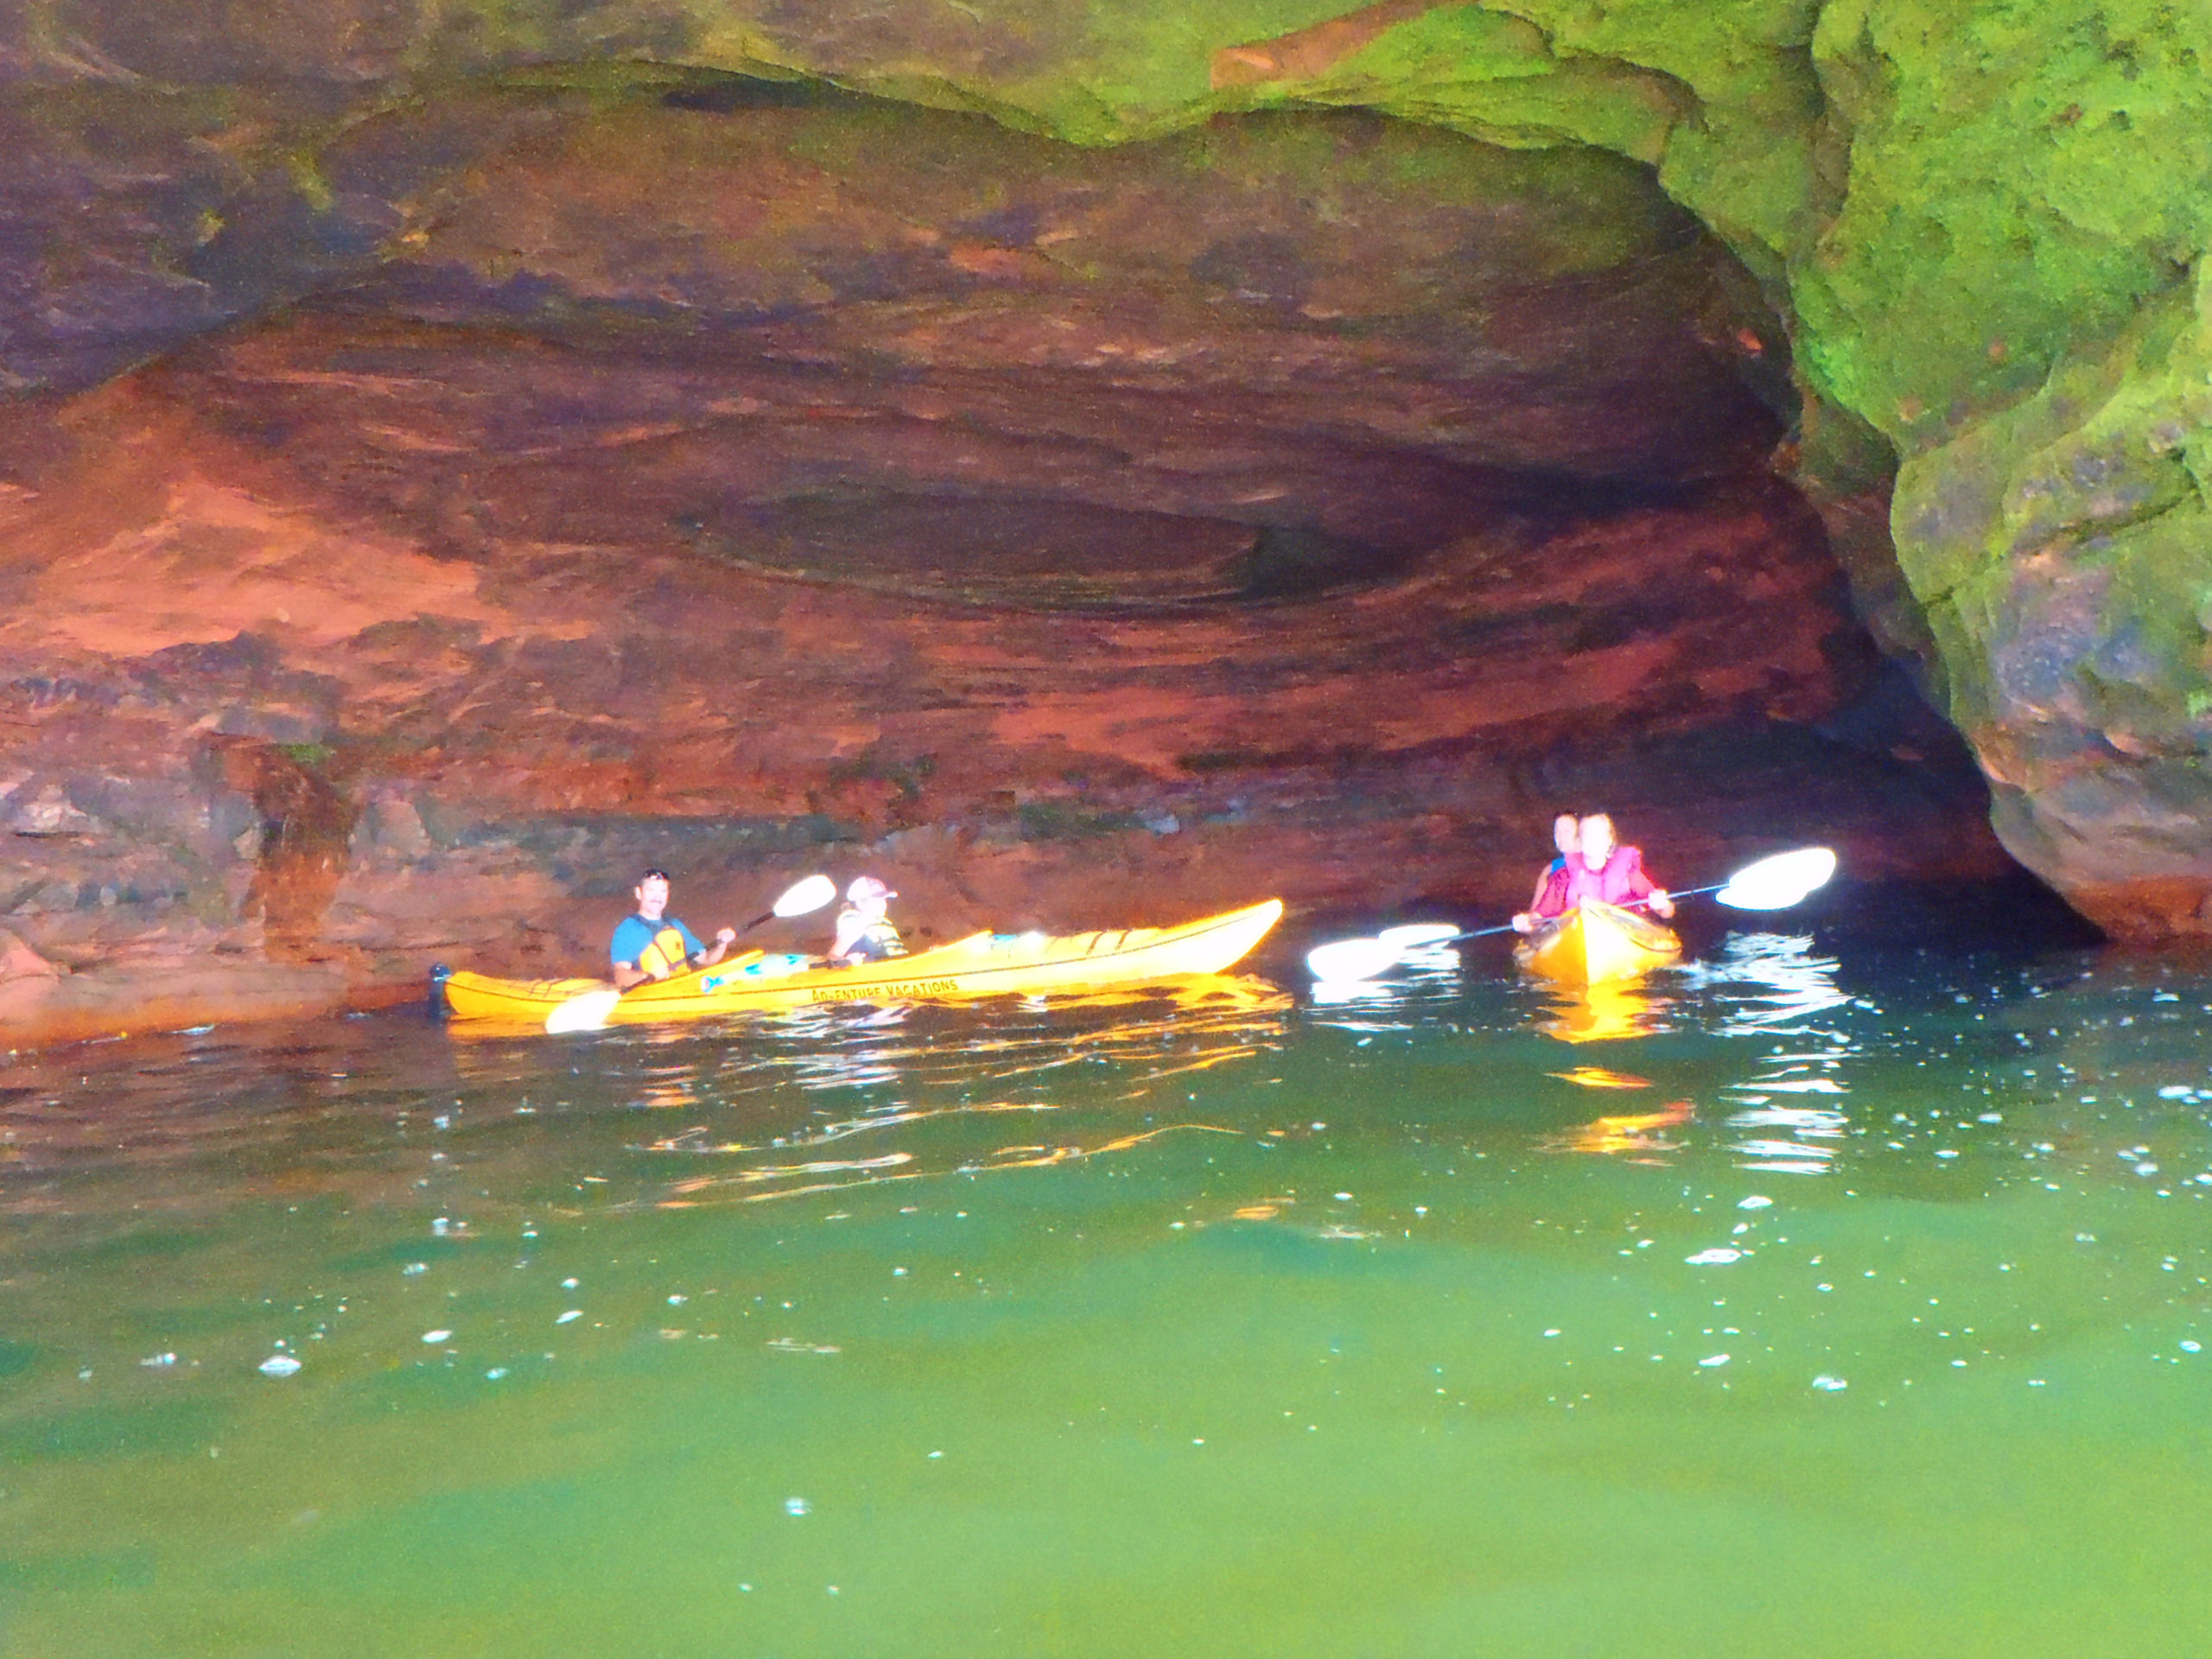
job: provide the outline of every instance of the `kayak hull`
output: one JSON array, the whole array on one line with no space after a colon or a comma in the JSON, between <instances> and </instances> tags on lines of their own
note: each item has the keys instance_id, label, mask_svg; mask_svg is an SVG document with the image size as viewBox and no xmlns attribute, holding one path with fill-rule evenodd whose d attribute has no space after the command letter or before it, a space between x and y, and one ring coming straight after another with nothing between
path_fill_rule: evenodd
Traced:
<instances>
[{"instance_id":1,"label":"kayak hull","mask_svg":"<svg viewBox=\"0 0 2212 1659\"><path fill-rule=\"evenodd\" d=\"M1563 984L1587 985L1630 979L1679 959L1682 949L1678 936L1646 916L1596 901L1586 901L1576 909L1544 924L1515 951L1516 962L1531 975Z\"/></svg>"},{"instance_id":2,"label":"kayak hull","mask_svg":"<svg viewBox=\"0 0 2212 1659\"><path fill-rule=\"evenodd\" d=\"M828 1003L952 1000L1128 987L1219 973L1249 954L1281 917L1282 901L1270 900L1174 927L1109 930L1065 936L978 934L914 955L855 967L810 969L765 976L788 958L742 958L638 987L621 997L608 1017L609 1024L635 1024L701 1018L741 1012L785 1010ZM448 1009L454 1018L541 1025L550 1013L574 996L611 988L604 981L583 978L518 982L460 970L443 982Z\"/></svg>"}]
</instances>

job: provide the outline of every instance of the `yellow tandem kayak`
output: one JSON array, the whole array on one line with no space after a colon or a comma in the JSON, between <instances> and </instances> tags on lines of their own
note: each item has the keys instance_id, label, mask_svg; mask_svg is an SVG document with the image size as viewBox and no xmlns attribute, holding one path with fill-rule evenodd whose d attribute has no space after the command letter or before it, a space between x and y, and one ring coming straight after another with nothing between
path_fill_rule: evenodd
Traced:
<instances>
[{"instance_id":1,"label":"yellow tandem kayak","mask_svg":"<svg viewBox=\"0 0 2212 1659\"><path fill-rule=\"evenodd\" d=\"M1593 900L1586 900L1576 909L1544 924L1515 951L1516 962L1530 974L1566 984L1592 984L1633 977L1677 959L1681 942L1673 931L1643 915Z\"/></svg>"},{"instance_id":2,"label":"yellow tandem kayak","mask_svg":"<svg viewBox=\"0 0 2212 1659\"><path fill-rule=\"evenodd\" d=\"M638 987L619 999L607 1022L629 1024L698 1018L750 1010L779 1010L834 1002L960 999L1147 984L1221 972L1248 954L1281 917L1282 901L1273 899L1173 927L1109 930L1065 936L981 933L917 954L856 967L815 968L798 957L753 955ZM518 982L458 969L442 982L447 1007L454 1017L537 1024L572 997L610 988L604 981L583 978Z\"/></svg>"}]
</instances>

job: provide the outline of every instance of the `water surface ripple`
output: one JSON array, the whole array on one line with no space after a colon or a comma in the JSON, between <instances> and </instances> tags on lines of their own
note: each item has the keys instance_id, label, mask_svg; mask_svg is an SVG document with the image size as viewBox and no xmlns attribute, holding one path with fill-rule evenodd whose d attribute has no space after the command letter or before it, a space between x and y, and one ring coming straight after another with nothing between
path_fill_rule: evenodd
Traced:
<instances>
[{"instance_id":1,"label":"water surface ripple","mask_svg":"<svg viewBox=\"0 0 2212 1659\"><path fill-rule=\"evenodd\" d=\"M670 1030L474 1038L400 1014L127 1039L0 1061L0 1648L23 1655L2197 1655L2212 1624L2211 1374L2212 974L2177 963L1825 951L1809 937L1739 933L1640 989L1566 1001L1440 950L1380 983L1325 999L1245 976L1136 998L819 1011Z\"/></svg>"}]
</instances>

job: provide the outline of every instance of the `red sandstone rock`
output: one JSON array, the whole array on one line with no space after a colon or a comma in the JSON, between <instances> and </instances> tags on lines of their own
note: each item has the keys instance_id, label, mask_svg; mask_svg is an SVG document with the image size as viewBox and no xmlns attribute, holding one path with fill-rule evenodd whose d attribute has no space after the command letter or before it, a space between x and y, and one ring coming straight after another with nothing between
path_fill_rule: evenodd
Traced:
<instances>
[{"instance_id":1,"label":"red sandstone rock","mask_svg":"<svg viewBox=\"0 0 2212 1659\"><path fill-rule=\"evenodd\" d=\"M20 980L48 981L59 979L67 970L41 957L13 933L0 929L0 983Z\"/></svg>"},{"instance_id":2,"label":"red sandstone rock","mask_svg":"<svg viewBox=\"0 0 2212 1659\"><path fill-rule=\"evenodd\" d=\"M349 1001L346 976L333 969L298 969L268 963L205 964L107 968L61 978L0 978L0 1035L10 1047L36 1046L134 1032L179 1030L207 1024L302 1017L334 1012Z\"/></svg>"},{"instance_id":3,"label":"red sandstone rock","mask_svg":"<svg viewBox=\"0 0 2212 1659\"><path fill-rule=\"evenodd\" d=\"M910 937L1171 918L1274 893L1308 908L1518 902L1556 806L1610 805L1678 885L1790 838L1833 840L1861 874L1959 876L2003 867L1956 748L1909 756L1866 699L1878 664L1812 512L1760 468L1772 423L1733 374L1742 327L1714 252L1656 200L1579 219L1574 193L1466 147L1478 186L1390 183L1429 152L1373 121L1265 122L1096 158L955 121L933 159L909 152L913 124L663 111L609 125L538 120L371 284L179 354L16 428L0 529L0 912L46 956L97 970L10 991L10 1031L85 1032L105 1020L189 1022L411 989L431 958L552 971L594 964L639 866L671 867L694 925L741 918L807 868L892 876ZM1324 152L1341 174L1323 201L1301 170Z\"/></svg>"}]
</instances>

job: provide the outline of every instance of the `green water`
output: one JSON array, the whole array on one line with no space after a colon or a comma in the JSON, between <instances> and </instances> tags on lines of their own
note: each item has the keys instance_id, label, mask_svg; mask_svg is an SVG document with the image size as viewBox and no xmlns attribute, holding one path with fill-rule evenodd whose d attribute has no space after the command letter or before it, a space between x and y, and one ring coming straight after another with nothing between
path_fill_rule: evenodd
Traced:
<instances>
[{"instance_id":1,"label":"green water","mask_svg":"<svg viewBox=\"0 0 2212 1659\"><path fill-rule=\"evenodd\" d=\"M2212 1336L2211 976L2093 957L1823 957L1810 939L1749 936L1662 982L1626 1039L1573 1046L1542 1030L1559 1012L1482 961L1406 973L1368 997L1321 1007L1262 986L1187 1003L833 1012L671 1033L472 1042L404 1014L92 1045L0 1065L0 1650L10 1655L1325 1656L2197 1655L2212 1638ZM1555 1075L1586 1065L1650 1084L1599 1090Z\"/></svg>"}]
</instances>

